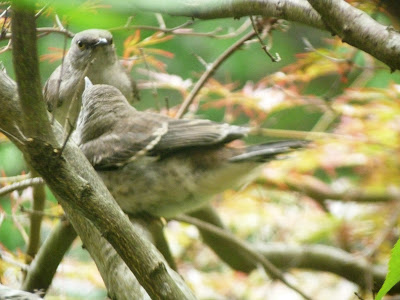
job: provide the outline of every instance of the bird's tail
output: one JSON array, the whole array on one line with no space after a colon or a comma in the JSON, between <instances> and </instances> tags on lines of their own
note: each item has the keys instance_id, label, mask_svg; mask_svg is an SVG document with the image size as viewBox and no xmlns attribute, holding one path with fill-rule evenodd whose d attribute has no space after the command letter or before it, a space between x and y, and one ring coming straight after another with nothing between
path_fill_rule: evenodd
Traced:
<instances>
[{"instance_id":1,"label":"bird's tail","mask_svg":"<svg viewBox=\"0 0 400 300\"><path fill-rule=\"evenodd\" d=\"M269 161L275 159L277 155L285 153L301 148L305 147L309 142L304 140L282 140L284 141L279 141L256 145L247 147L245 152L239 155L235 156L230 159L230 162L242 162L247 161L264 162Z\"/></svg>"}]
</instances>

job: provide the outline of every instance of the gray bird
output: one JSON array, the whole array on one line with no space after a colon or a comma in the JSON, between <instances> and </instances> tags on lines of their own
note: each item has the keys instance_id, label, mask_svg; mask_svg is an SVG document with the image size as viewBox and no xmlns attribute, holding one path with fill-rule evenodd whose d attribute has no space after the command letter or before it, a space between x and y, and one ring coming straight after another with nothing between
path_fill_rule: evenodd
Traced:
<instances>
[{"instance_id":1,"label":"gray bird","mask_svg":"<svg viewBox=\"0 0 400 300\"><path fill-rule=\"evenodd\" d=\"M47 81L44 87L44 95L49 111L54 113L57 120L64 125L73 98L76 94L77 96L73 103L69 117L69 122L74 125L78 116L81 105L81 97L84 87L84 77L88 76L93 83L109 84L119 89L126 98L130 101L137 97L137 91L135 83L120 63L116 54L111 33L105 30L93 29L89 29L76 34L72 40L70 49L65 57L63 65L58 66Z\"/></svg>"},{"instance_id":2,"label":"gray bird","mask_svg":"<svg viewBox=\"0 0 400 300\"><path fill-rule=\"evenodd\" d=\"M214 195L227 189L244 183L251 173L260 163L274 159L280 154L305 146L305 141L296 140L275 142L259 145L240 148L229 147L226 143L242 138L249 132L249 128L216 123L208 120L195 120L175 119L159 114L138 111L131 106L119 90L109 85L93 85L86 79L86 87L82 97L82 106L76 131L78 145L99 174L114 197L124 211L131 214L147 213L155 216L170 217L197 209Z\"/></svg>"}]
</instances>

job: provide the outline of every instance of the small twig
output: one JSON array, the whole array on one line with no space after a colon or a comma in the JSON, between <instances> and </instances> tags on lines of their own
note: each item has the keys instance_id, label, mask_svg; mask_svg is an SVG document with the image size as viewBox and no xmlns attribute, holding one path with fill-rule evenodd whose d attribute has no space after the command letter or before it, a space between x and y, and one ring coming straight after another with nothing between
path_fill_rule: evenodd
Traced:
<instances>
[{"instance_id":1,"label":"small twig","mask_svg":"<svg viewBox=\"0 0 400 300\"><path fill-rule=\"evenodd\" d=\"M346 63L349 61L346 59L341 59L333 57L326 55L320 51L314 48L314 47L311 43L307 38L303 37L302 40L306 47L304 49L310 52L314 52L323 57L331 61L338 63Z\"/></svg>"},{"instance_id":2,"label":"small twig","mask_svg":"<svg viewBox=\"0 0 400 300\"><path fill-rule=\"evenodd\" d=\"M36 19L40 17L47 8L49 7L50 3L46 3L35 15L35 17Z\"/></svg>"},{"instance_id":3,"label":"small twig","mask_svg":"<svg viewBox=\"0 0 400 300\"><path fill-rule=\"evenodd\" d=\"M5 29L4 29L8 16L8 12L11 7L10 5L9 7L8 7L4 10L0 16L0 18L4 18L2 17L5 16L4 19L0 33L0 37L2 38L7 34Z\"/></svg>"},{"instance_id":4,"label":"small twig","mask_svg":"<svg viewBox=\"0 0 400 300\"><path fill-rule=\"evenodd\" d=\"M133 16L129 16L125 25L123 26L126 27L130 26L131 22L132 24Z\"/></svg>"},{"instance_id":5,"label":"small twig","mask_svg":"<svg viewBox=\"0 0 400 300\"><path fill-rule=\"evenodd\" d=\"M236 250L241 252L248 256L252 259L258 262L263 268L272 278L280 280L283 283L288 287L303 297L305 299L310 300L312 299L299 289L293 285L284 278L284 274L274 265L266 258L258 252L254 251L248 244L243 241L239 239L229 232L214 225L186 215L181 215L173 218L174 220L194 225L199 228L203 230L216 235L223 239L228 240L236 245L237 249Z\"/></svg>"},{"instance_id":6,"label":"small twig","mask_svg":"<svg viewBox=\"0 0 400 300\"><path fill-rule=\"evenodd\" d=\"M197 32L181 30L184 27L193 24L193 20L190 20L182 24L173 28L164 28L155 26L139 25L127 25L116 27L108 29L109 31L132 30L147 30L158 31L166 33L170 33L176 35L197 36L214 38L219 39L225 39L234 37L239 35L245 31L252 23L245 21L239 28L234 31L230 33L218 35L216 34L222 30L222 28L217 28L210 32Z\"/></svg>"},{"instance_id":7,"label":"small twig","mask_svg":"<svg viewBox=\"0 0 400 300\"><path fill-rule=\"evenodd\" d=\"M302 40L306 47L305 48L306 51L314 52L319 55L333 62L338 63L347 63L352 65L352 67L363 70L368 70L372 71L377 70L387 70L387 67L373 66L363 66L356 63L351 59L345 59L333 57L325 54L320 51L313 46L309 40L303 37ZM357 50L353 51L357 53ZM355 56L354 54L353 57Z\"/></svg>"},{"instance_id":8,"label":"small twig","mask_svg":"<svg viewBox=\"0 0 400 300\"><path fill-rule=\"evenodd\" d=\"M16 198L14 194L10 194L9 196L11 205L11 212L10 217L14 225L21 235L22 239L23 239L25 244L27 244L29 240L29 237L25 229L25 228L18 219L16 213L16 209L21 201L23 201L22 197L20 197Z\"/></svg>"},{"instance_id":9,"label":"small twig","mask_svg":"<svg viewBox=\"0 0 400 300\"><path fill-rule=\"evenodd\" d=\"M1 18L6 15L11 7L12 6L8 6L0 15L0 19Z\"/></svg>"},{"instance_id":10,"label":"small twig","mask_svg":"<svg viewBox=\"0 0 400 300\"><path fill-rule=\"evenodd\" d=\"M219 66L231 55L245 42L250 39L257 34L253 30L246 34L238 40L227 49L225 51L221 56L216 59L202 75L193 88L190 93L185 99L179 109L176 115L176 118L181 118L187 111L196 96L207 81L212 75Z\"/></svg>"},{"instance_id":11,"label":"small twig","mask_svg":"<svg viewBox=\"0 0 400 300\"><path fill-rule=\"evenodd\" d=\"M42 33L59 33L64 35L70 38L73 38L75 34L72 32L64 28L60 28L46 27L39 27L41 28L37 28L37 32Z\"/></svg>"},{"instance_id":12,"label":"small twig","mask_svg":"<svg viewBox=\"0 0 400 300\"><path fill-rule=\"evenodd\" d=\"M30 173L24 175L20 175L9 177L0 177L0 184L6 183L10 183L19 182L26 179L30 178Z\"/></svg>"},{"instance_id":13,"label":"small twig","mask_svg":"<svg viewBox=\"0 0 400 300\"><path fill-rule=\"evenodd\" d=\"M25 213L30 215L34 215L46 217L52 219L58 219L63 220L65 219L65 215L57 215L48 213L41 211L28 209L20 205L20 209L21 213Z\"/></svg>"},{"instance_id":14,"label":"small twig","mask_svg":"<svg viewBox=\"0 0 400 300\"><path fill-rule=\"evenodd\" d=\"M75 128L73 124L72 125L68 117L67 117L66 121L67 120L70 127L70 130L68 132L67 137L66 137L62 146L60 150L58 155L59 155L60 158L62 154L67 144L67 143Z\"/></svg>"},{"instance_id":15,"label":"small twig","mask_svg":"<svg viewBox=\"0 0 400 300\"><path fill-rule=\"evenodd\" d=\"M279 62L281 59L278 53L275 53L275 57L270 53L268 47L263 41L258 32L257 27L253 18L253 16L250 16L250 18L253 28L256 33L256 37L258 38L259 42L261 45L261 47L270 58L272 62ZM269 29L266 31L270 31L270 29Z\"/></svg>"},{"instance_id":16,"label":"small twig","mask_svg":"<svg viewBox=\"0 0 400 300\"><path fill-rule=\"evenodd\" d=\"M19 190L27 188L31 186L36 185L43 184L44 182L44 180L40 177L36 177L34 178L30 178L22 180L18 182L13 183L2 188L0 188L0 196L2 196L12 192L16 190Z\"/></svg>"},{"instance_id":17,"label":"small twig","mask_svg":"<svg viewBox=\"0 0 400 300\"><path fill-rule=\"evenodd\" d=\"M58 15L59 14L55 14L55 21L57 25L60 29L65 29Z\"/></svg>"},{"instance_id":18,"label":"small twig","mask_svg":"<svg viewBox=\"0 0 400 300\"><path fill-rule=\"evenodd\" d=\"M0 132L7 136L12 138L13 139L17 142L21 144L21 145L25 145L25 143L14 135L1 128L0 127ZM18 129L20 128L16 127L17 130L20 130Z\"/></svg>"},{"instance_id":19,"label":"small twig","mask_svg":"<svg viewBox=\"0 0 400 300\"><path fill-rule=\"evenodd\" d=\"M156 18L158 23L160 27L160 28L165 29L166 29L166 25L164 20L162 14L158 13L155 13Z\"/></svg>"},{"instance_id":20,"label":"small twig","mask_svg":"<svg viewBox=\"0 0 400 300\"><path fill-rule=\"evenodd\" d=\"M8 257L8 255L5 255L3 251L1 249L0 252L0 259L12 265L16 266L21 269L21 270L26 272L28 269L28 265L25 264L17 261L12 258Z\"/></svg>"},{"instance_id":21,"label":"small twig","mask_svg":"<svg viewBox=\"0 0 400 300\"><path fill-rule=\"evenodd\" d=\"M11 39L10 39L5 47L4 45L0 50L0 54L5 53L7 51L12 49L12 43Z\"/></svg>"},{"instance_id":22,"label":"small twig","mask_svg":"<svg viewBox=\"0 0 400 300\"><path fill-rule=\"evenodd\" d=\"M53 33L57 33L62 34L70 38L74 37L75 34L74 33L70 31L65 29L61 29L56 27L41 27L36 29L36 30L39 34L38 37L42 37L47 35L48 34ZM12 35L11 33L7 33L3 35L0 35L0 41L2 40L11 39Z\"/></svg>"},{"instance_id":23,"label":"small twig","mask_svg":"<svg viewBox=\"0 0 400 300\"><path fill-rule=\"evenodd\" d=\"M323 132L328 129L328 128L333 122L337 117L338 115L335 111L331 110L326 110L323 114L319 119L318 121L314 126L311 131L314 132Z\"/></svg>"},{"instance_id":24,"label":"small twig","mask_svg":"<svg viewBox=\"0 0 400 300\"><path fill-rule=\"evenodd\" d=\"M201 56L196 53L193 53L193 54L197 59L204 67L205 68L207 69L209 66L209 65Z\"/></svg>"}]
</instances>

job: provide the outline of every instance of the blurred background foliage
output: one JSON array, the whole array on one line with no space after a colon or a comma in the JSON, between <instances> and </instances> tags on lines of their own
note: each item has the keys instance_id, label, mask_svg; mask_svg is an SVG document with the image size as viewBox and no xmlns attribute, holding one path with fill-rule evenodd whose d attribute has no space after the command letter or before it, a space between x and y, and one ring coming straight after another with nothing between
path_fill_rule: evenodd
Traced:
<instances>
[{"instance_id":1,"label":"blurred background foliage","mask_svg":"<svg viewBox=\"0 0 400 300\"><path fill-rule=\"evenodd\" d=\"M253 243L282 242L290 244L325 244L338 247L379 264L386 264L389 252L398 238L399 205L395 201L400 195L399 182L400 72L391 73L388 67L361 51L351 47L325 32L297 24L279 21L270 35L264 38L272 54L278 53L282 60L273 63L256 40L247 43L234 53L214 74L191 106L187 116L272 129L267 136L250 136L246 142L252 143L287 137L309 137L315 141L308 149L292 155L287 159L267 164L257 181L240 190L230 190L216 197L213 202L229 228L238 236ZM219 55L240 37L234 32L243 26L252 29L248 19L195 20L186 26L169 33L141 28L123 28L129 19L129 26L144 26L175 28L191 20L187 18L134 11L125 1L54 1L37 20L37 26L56 28L55 13L66 29L74 33L90 28L104 28L112 31L118 54L139 84L142 100L133 105L140 110L149 109L174 116L180 104L203 72ZM200 299L297 299L293 293L279 283L273 282L259 269L248 276L230 269L199 241L199 234L193 226L170 222L167 227L167 234L182 274ZM106 294L101 280L87 254L77 240L68 256L63 262L47 299L103 299ZM0 197L0 250L15 261L23 261L29 229L29 214L21 211L21 207L31 208L32 188ZM352 299L357 287L333 275L301 271L291 273L303 289L318 299ZM38 43L41 60L40 67L43 84L60 62L69 38L59 33L41 34ZM22 156L13 144L0 134L0 172L3 177L23 175L28 172ZM62 212L51 193L47 191L46 215L43 225L42 240L46 237ZM396 22L374 1L350 1L382 23L396 26ZM0 260L0 282L17 286L22 275L18 267ZM10 76L14 78L11 51L1 51L0 59ZM9 27L9 17L0 18L0 27ZM3 187L12 181L3 178L0 183ZM2 39L0 47L6 47L8 40ZM0 13L8 7L4 3L0 8ZM371 295L365 292L364 299L370 299Z\"/></svg>"}]
</instances>

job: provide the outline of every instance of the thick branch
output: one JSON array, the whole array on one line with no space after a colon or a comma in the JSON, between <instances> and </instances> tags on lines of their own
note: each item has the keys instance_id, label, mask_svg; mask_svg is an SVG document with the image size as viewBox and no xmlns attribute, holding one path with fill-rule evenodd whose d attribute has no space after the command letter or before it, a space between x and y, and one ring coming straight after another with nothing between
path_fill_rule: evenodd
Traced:
<instances>
[{"instance_id":1,"label":"thick branch","mask_svg":"<svg viewBox=\"0 0 400 300\"><path fill-rule=\"evenodd\" d=\"M260 266L274 279L278 279L288 287L299 294L305 299L310 300L311 298L307 296L304 292L291 283L287 281L282 272L272 263L258 252L253 250L248 244L232 235L231 233L213 225L195 218L185 215L174 217L175 220L188 223L196 226L212 233L219 236L219 237L230 241L230 243L234 245L233 249L242 252L242 255L246 256L255 262Z\"/></svg>"},{"instance_id":2,"label":"thick branch","mask_svg":"<svg viewBox=\"0 0 400 300\"><path fill-rule=\"evenodd\" d=\"M387 272L386 267L373 265L368 262L364 257L355 255L334 247L321 245L291 246L281 243L270 243L266 244L251 245L250 251L260 253L275 266L281 270L296 269L306 269L325 272L330 272L346 279L358 285L364 289L370 288L368 278L372 278L374 283L374 291L379 290L385 279ZM217 238L229 249L235 249L239 257L244 256L236 262L238 269L248 268L245 272L249 273L257 267L257 260L246 254L246 250L242 248L243 242L238 243L236 238L229 233L211 225L201 226L201 222L190 222L196 219L184 217L182 221L187 221L198 226L202 231L206 231L213 234ZM400 282L390 291L397 294L400 290Z\"/></svg>"},{"instance_id":3,"label":"thick branch","mask_svg":"<svg viewBox=\"0 0 400 300\"><path fill-rule=\"evenodd\" d=\"M50 124L47 120L47 111L45 107L41 88L38 59L36 40L36 19L34 13L35 5L34 1L25 0L25 1L15 1L12 8L13 13L12 22L13 37L12 41L13 53L13 62L14 66L19 66L15 68L16 77L18 84L18 94L21 102L21 106L24 116L24 132L31 138L44 137L50 142L54 144L55 139L51 129Z\"/></svg>"},{"instance_id":4,"label":"thick branch","mask_svg":"<svg viewBox=\"0 0 400 300\"><path fill-rule=\"evenodd\" d=\"M394 71L400 69L400 34L391 27L381 25L365 13L355 8L343 0L307 0L321 16L323 21L328 29L334 34L338 35L343 41L368 53L385 63Z\"/></svg>"},{"instance_id":5,"label":"thick branch","mask_svg":"<svg viewBox=\"0 0 400 300\"><path fill-rule=\"evenodd\" d=\"M74 144L68 143L61 156L54 137L41 95L37 61L37 57L32 59L36 52L36 35L33 1L13 3L13 45L15 45L13 54L19 89L20 101L23 113L24 132L18 131L7 135L13 140L23 140L16 145L21 149L34 169L43 177L63 207L72 206L74 211L79 212L92 221L106 239L111 243L152 298L157 299L189 299L194 297L190 293L184 292L170 276L162 259L153 249L151 243L142 239L132 226L84 156ZM9 127L3 121L0 115L0 128ZM5 103L0 104L2 108L8 106L7 99L0 97ZM1 79L7 75L2 74ZM59 131L57 136L62 136ZM4 110L0 110L1 116ZM21 124L15 124L20 128Z\"/></svg>"},{"instance_id":6,"label":"thick branch","mask_svg":"<svg viewBox=\"0 0 400 300\"><path fill-rule=\"evenodd\" d=\"M32 291L40 289L44 292L46 292L52 281L54 275L64 255L76 237L75 231L68 221L61 221L55 228L46 240L40 249L36 257L30 266L21 289L28 291Z\"/></svg>"},{"instance_id":7,"label":"thick branch","mask_svg":"<svg viewBox=\"0 0 400 300\"><path fill-rule=\"evenodd\" d=\"M308 269L317 271L330 272L346 279L358 285L364 289L370 288L368 280L368 276L372 276L374 284L374 290L377 291L382 285L385 279L387 272L386 268L381 266L373 266L364 259L339 249L333 247L321 245L299 246L289 246L285 244L266 244L256 246L255 249L261 253L276 266L282 269L290 269L294 268L303 269ZM389 293L400 293L400 284L397 284Z\"/></svg>"},{"instance_id":8,"label":"thick branch","mask_svg":"<svg viewBox=\"0 0 400 300\"><path fill-rule=\"evenodd\" d=\"M203 19L228 18L228 17L239 18L244 16L257 15L261 15L267 17L273 17L301 23L317 28L324 29L325 27L319 16L306 0L246 0L226 1L204 0L180 0L158 1L135 0L130 2L138 9L169 14L174 15L185 16Z\"/></svg>"},{"instance_id":9,"label":"thick branch","mask_svg":"<svg viewBox=\"0 0 400 300\"><path fill-rule=\"evenodd\" d=\"M198 229L200 232L203 240L220 258L232 268L239 271L248 273L256 267L256 262L251 259L239 251L231 251L236 247L235 243L223 238L213 232L207 231L198 226ZM189 215L193 217L209 223L222 229L226 230L224 225L217 212L211 205L208 205L190 213Z\"/></svg>"},{"instance_id":10,"label":"thick branch","mask_svg":"<svg viewBox=\"0 0 400 300\"><path fill-rule=\"evenodd\" d=\"M26 252L27 253L26 262L29 264L36 255L38 251L40 245L41 237L41 225L43 216L43 212L45 205L46 198L45 191L45 184L40 184L33 187L33 200L32 207L33 211L40 213L31 214L30 219L30 230L28 246ZM32 176L36 177L36 172L33 170L31 170Z\"/></svg>"}]
</instances>

